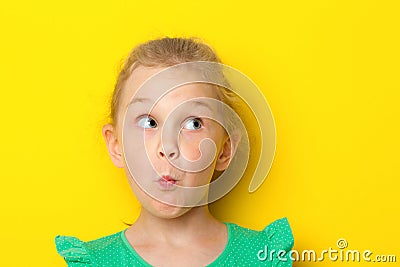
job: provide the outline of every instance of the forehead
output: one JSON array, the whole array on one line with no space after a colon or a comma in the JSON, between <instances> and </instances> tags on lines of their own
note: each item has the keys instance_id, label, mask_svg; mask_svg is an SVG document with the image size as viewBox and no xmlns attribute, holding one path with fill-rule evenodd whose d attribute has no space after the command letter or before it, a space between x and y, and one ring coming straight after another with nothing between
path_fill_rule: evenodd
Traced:
<instances>
[{"instance_id":1,"label":"forehead","mask_svg":"<svg viewBox=\"0 0 400 267\"><path fill-rule=\"evenodd\" d=\"M160 80L151 83L151 87L146 85L150 84L146 81L156 74L167 68L145 67L139 66L132 72L125 85L122 93L121 106L125 110L132 101L136 98L143 98L150 99L155 102L159 99L160 103L164 97L160 92L159 87L165 87L165 84L170 83L174 84L175 77L170 79L164 77ZM218 97L217 91L214 85L203 83L188 83L175 88L174 87L168 88L168 93L165 94L165 98L172 100L176 103L177 102L184 101L195 98L200 97L212 98L217 99ZM182 73L182 75L186 75L189 73ZM146 82L145 86L141 86Z\"/></svg>"}]
</instances>

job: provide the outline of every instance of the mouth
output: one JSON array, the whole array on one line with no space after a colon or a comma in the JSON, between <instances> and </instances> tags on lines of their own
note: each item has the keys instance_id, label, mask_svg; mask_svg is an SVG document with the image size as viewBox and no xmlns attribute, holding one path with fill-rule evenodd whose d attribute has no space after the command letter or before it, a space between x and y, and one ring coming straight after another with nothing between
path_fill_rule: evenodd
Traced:
<instances>
[{"instance_id":1,"label":"mouth","mask_svg":"<svg viewBox=\"0 0 400 267\"><path fill-rule=\"evenodd\" d=\"M177 180L172 177L168 175L163 175L159 180L159 181L168 183L173 184L175 184Z\"/></svg>"},{"instance_id":2,"label":"mouth","mask_svg":"<svg viewBox=\"0 0 400 267\"><path fill-rule=\"evenodd\" d=\"M173 176L166 175L162 175L160 179L157 181L160 187L160 189L165 190L170 190L175 189L177 181L177 180L172 177Z\"/></svg>"}]
</instances>

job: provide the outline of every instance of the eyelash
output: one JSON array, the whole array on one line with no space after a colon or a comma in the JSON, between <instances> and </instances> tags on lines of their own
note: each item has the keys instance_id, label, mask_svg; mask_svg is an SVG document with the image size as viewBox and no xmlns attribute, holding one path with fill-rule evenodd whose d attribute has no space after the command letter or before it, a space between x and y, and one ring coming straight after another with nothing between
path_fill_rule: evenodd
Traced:
<instances>
[{"instance_id":1,"label":"eyelash","mask_svg":"<svg viewBox=\"0 0 400 267\"><path fill-rule=\"evenodd\" d=\"M199 124L199 128L191 129L187 129L190 130L198 130L202 128L203 126L203 122L201 118L189 118L191 119L187 119L184 124L185 127L188 123L188 122L192 121L200 123Z\"/></svg>"},{"instance_id":2,"label":"eyelash","mask_svg":"<svg viewBox=\"0 0 400 267\"><path fill-rule=\"evenodd\" d=\"M148 115L143 115L139 117L138 122L137 122L140 127L147 129L155 128L157 127L157 123L155 119ZM151 125L152 124L148 121L142 122L143 119L148 119L152 121L153 123L154 121L154 125ZM149 126L152 126L150 127L146 127L149 125L145 125L147 124L151 124ZM142 123L146 123L144 124Z\"/></svg>"}]
</instances>

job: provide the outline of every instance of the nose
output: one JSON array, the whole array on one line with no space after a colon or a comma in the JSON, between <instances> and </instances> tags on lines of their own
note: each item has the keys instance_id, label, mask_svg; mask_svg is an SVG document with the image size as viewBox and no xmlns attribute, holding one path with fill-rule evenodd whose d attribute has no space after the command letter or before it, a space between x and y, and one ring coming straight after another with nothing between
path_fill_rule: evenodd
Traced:
<instances>
[{"instance_id":1,"label":"nose","mask_svg":"<svg viewBox=\"0 0 400 267\"><path fill-rule=\"evenodd\" d=\"M168 158L170 159L174 159L176 154L175 152L172 152L168 154ZM159 153L161 157L166 157L165 153L162 151L159 152Z\"/></svg>"},{"instance_id":2,"label":"nose","mask_svg":"<svg viewBox=\"0 0 400 267\"><path fill-rule=\"evenodd\" d=\"M159 156L162 158L167 158L171 160L176 159L179 155L179 150L177 146L170 144L166 145L164 145L164 147L163 148L162 146L159 152Z\"/></svg>"},{"instance_id":3,"label":"nose","mask_svg":"<svg viewBox=\"0 0 400 267\"><path fill-rule=\"evenodd\" d=\"M178 142L179 130L180 129L178 123L174 121L176 120L171 120L170 116L166 122L165 121L162 130L160 133L160 140L159 142L158 153L161 158L165 158L168 160L173 160L178 158L180 154Z\"/></svg>"}]
</instances>

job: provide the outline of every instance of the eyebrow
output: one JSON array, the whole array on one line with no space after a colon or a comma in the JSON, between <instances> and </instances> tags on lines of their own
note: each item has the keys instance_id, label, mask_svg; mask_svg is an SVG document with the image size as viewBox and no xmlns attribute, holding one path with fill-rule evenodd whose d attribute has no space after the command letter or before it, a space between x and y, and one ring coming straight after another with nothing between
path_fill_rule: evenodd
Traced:
<instances>
[{"instance_id":1,"label":"eyebrow","mask_svg":"<svg viewBox=\"0 0 400 267\"><path fill-rule=\"evenodd\" d=\"M195 100L194 100L190 102L197 106L200 106L205 107L211 111L213 111L213 110L209 104L201 101Z\"/></svg>"},{"instance_id":2,"label":"eyebrow","mask_svg":"<svg viewBox=\"0 0 400 267\"><path fill-rule=\"evenodd\" d=\"M131 100L128 105L129 106L131 105L140 102L138 103L149 102L152 100L148 98L135 98Z\"/></svg>"}]
</instances>

